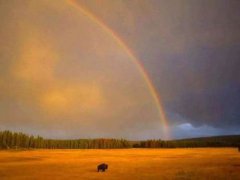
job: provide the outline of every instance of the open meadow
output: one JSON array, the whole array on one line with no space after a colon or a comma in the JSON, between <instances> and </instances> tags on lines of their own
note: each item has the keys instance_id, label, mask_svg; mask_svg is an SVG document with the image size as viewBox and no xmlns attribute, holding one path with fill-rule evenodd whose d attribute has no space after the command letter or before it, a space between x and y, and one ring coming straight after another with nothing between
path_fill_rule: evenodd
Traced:
<instances>
[{"instance_id":1,"label":"open meadow","mask_svg":"<svg viewBox=\"0 0 240 180\"><path fill-rule=\"evenodd\" d=\"M27 151L12 150L0 151L0 179L70 179L148 179L222 179L240 179L240 154L236 148L192 148L187 149L136 149L92 150L25 150ZM107 163L109 165L109 169L105 172L97 172L96 166L103 162Z\"/></svg>"}]
</instances>

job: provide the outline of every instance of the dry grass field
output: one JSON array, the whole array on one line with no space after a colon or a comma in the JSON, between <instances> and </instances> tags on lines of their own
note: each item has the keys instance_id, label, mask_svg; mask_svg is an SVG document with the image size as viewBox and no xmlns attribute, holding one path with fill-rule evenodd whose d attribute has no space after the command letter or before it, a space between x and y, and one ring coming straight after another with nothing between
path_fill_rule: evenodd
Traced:
<instances>
[{"instance_id":1,"label":"dry grass field","mask_svg":"<svg viewBox=\"0 0 240 180\"><path fill-rule=\"evenodd\" d=\"M66 179L132 179L157 179L155 180L165 179L240 179L240 153L235 148L196 148L194 149L139 149L105 150L40 150L18 151L9 150L7 151L0 151L0 180L9 179ZM98 173L96 169L96 165L103 162L109 164L109 169L103 173Z\"/></svg>"}]
</instances>

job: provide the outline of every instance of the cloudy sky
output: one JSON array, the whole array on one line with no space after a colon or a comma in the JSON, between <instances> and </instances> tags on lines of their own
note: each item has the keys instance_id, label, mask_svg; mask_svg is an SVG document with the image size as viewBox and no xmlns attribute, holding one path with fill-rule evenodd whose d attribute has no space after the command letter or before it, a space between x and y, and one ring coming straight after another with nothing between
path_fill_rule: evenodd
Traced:
<instances>
[{"instance_id":1,"label":"cloudy sky","mask_svg":"<svg viewBox=\"0 0 240 180\"><path fill-rule=\"evenodd\" d=\"M12 0L0 2L0 130L8 129L51 138L85 138L106 137L136 139L159 138L179 138L228 134L240 134L240 36L240 2L236 0L198 0L130 0L78 0L74 1L64 0L45 1ZM168 135L164 130L154 98L141 73L126 51L107 30L103 28L102 24L114 33L132 52L143 66L159 96L168 121ZM87 16L85 12L92 14L98 22Z\"/></svg>"}]
</instances>

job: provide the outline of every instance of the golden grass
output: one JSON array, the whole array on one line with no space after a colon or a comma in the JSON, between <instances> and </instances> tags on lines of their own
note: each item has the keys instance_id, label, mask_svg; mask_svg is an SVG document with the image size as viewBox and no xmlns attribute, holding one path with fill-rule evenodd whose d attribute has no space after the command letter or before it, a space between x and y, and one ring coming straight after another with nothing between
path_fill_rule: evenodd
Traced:
<instances>
[{"instance_id":1,"label":"golden grass","mask_svg":"<svg viewBox=\"0 0 240 180\"><path fill-rule=\"evenodd\" d=\"M240 153L235 148L197 148L195 149L139 149L105 150L40 150L18 151L0 151L0 179L45 179L43 180L52 179L120 179L124 180L131 179L131 180L138 179L157 179L155 180L165 179L240 179ZM96 165L103 162L109 164L109 169L103 173L98 173L96 169Z\"/></svg>"}]
</instances>

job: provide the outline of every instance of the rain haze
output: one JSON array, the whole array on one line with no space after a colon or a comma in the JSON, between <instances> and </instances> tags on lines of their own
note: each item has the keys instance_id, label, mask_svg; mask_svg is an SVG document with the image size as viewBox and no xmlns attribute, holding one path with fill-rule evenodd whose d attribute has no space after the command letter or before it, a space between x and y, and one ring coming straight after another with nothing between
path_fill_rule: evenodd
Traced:
<instances>
[{"instance_id":1,"label":"rain haze","mask_svg":"<svg viewBox=\"0 0 240 180\"><path fill-rule=\"evenodd\" d=\"M60 0L22 1L13 0L0 2L0 130L20 131L29 134L40 135L47 138L96 138L100 137L111 138L142 139L169 139L232 134L240 134L240 34L240 1L230 0L201 0L197 1L187 0L180 1L176 0L134 0L130 1L118 0Z\"/></svg>"}]
</instances>

